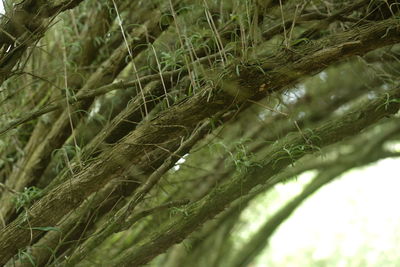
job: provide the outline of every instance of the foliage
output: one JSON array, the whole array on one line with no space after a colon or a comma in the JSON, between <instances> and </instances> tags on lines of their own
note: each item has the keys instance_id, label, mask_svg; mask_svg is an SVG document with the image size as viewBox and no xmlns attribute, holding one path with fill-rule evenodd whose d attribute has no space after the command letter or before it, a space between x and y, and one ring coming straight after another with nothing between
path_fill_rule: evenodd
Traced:
<instances>
[{"instance_id":1,"label":"foliage","mask_svg":"<svg viewBox=\"0 0 400 267\"><path fill-rule=\"evenodd\" d=\"M33 202L35 200L41 197L42 193L40 189L34 186L28 188L24 188L24 191L18 194L14 199L15 204L16 206L16 210L18 211L22 208L28 208Z\"/></svg>"},{"instance_id":2,"label":"foliage","mask_svg":"<svg viewBox=\"0 0 400 267\"><path fill-rule=\"evenodd\" d=\"M251 263L268 243L269 238L305 199L344 172L389 157L398 157L398 152L388 149L386 144L397 143L400 138L397 113L400 106L399 70L400 38L399 15L400 4L397 0L377 1L333 1L253 0L139 1L48 0L42 1L5 1L6 13L0 17L0 266L94 266L136 266L150 264L158 266L242 266ZM252 199L269 191L273 187L311 170L319 174L300 193L278 209L254 235L240 245L235 245L231 234L240 224L240 216Z\"/></svg>"}]
</instances>

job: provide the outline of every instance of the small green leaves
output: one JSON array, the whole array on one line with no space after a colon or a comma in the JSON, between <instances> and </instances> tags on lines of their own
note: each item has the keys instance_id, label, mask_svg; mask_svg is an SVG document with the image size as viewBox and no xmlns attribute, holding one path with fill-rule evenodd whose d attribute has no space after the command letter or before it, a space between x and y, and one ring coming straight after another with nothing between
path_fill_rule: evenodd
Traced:
<instances>
[{"instance_id":1,"label":"small green leaves","mask_svg":"<svg viewBox=\"0 0 400 267\"><path fill-rule=\"evenodd\" d=\"M377 108L377 110L381 108L383 105L386 111L388 109L390 104L393 103L400 103L400 99L398 98L391 98L390 94L389 93L385 93L384 95L385 99L385 102Z\"/></svg>"},{"instance_id":2,"label":"small green leaves","mask_svg":"<svg viewBox=\"0 0 400 267\"><path fill-rule=\"evenodd\" d=\"M291 42L291 46L296 46L302 44L306 44L310 42L311 41L307 38L302 38L294 40Z\"/></svg>"},{"instance_id":3,"label":"small green leaves","mask_svg":"<svg viewBox=\"0 0 400 267\"><path fill-rule=\"evenodd\" d=\"M23 250L19 250L17 256L18 254L18 257L21 262L25 262L29 261L29 263L33 266L37 266L37 264L36 264L34 259L30 253L25 249Z\"/></svg>"},{"instance_id":4,"label":"small green leaves","mask_svg":"<svg viewBox=\"0 0 400 267\"><path fill-rule=\"evenodd\" d=\"M16 210L18 211L22 208L29 207L33 202L35 200L41 197L42 195L42 190L34 186L26 188L25 187L23 192L18 194L14 199L14 201L16 204Z\"/></svg>"},{"instance_id":5,"label":"small green leaves","mask_svg":"<svg viewBox=\"0 0 400 267\"><path fill-rule=\"evenodd\" d=\"M46 227L33 227L29 229L43 231L47 232L50 231L55 231L60 232L60 229L55 227L48 226Z\"/></svg>"},{"instance_id":6,"label":"small green leaves","mask_svg":"<svg viewBox=\"0 0 400 267\"><path fill-rule=\"evenodd\" d=\"M186 217L190 216L189 215L186 209L185 208L173 207L171 209L170 215L171 217L179 214L183 214Z\"/></svg>"},{"instance_id":7,"label":"small green leaves","mask_svg":"<svg viewBox=\"0 0 400 267\"><path fill-rule=\"evenodd\" d=\"M249 140L242 139L234 143L232 148L228 148L228 146L221 142L216 144L218 146L224 148L224 152L225 150L230 156L230 158L235 166L237 171L240 173L245 173L249 168L256 167L260 167L261 165L254 161L253 158L253 153L249 152L245 143Z\"/></svg>"}]
</instances>

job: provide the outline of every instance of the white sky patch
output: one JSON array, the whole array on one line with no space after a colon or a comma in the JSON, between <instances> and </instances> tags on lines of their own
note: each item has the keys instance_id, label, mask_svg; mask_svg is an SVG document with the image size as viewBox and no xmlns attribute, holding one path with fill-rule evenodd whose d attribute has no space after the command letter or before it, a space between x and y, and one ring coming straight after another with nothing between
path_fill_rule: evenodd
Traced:
<instances>
[{"instance_id":1,"label":"white sky patch","mask_svg":"<svg viewBox=\"0 0 400 267\"><path fill-rule=\"evenodd\" d=\"M260 120L264 121L269 113L268 110L262 110L258 115L258 116Z\"/></svg>"},{"instance_id":2,"label":"white sky patch","mask_svg":"<svg viewBox=\"0 0 400 267\"><path fill-rule=\"evenodd\" d=\"M303 203L288 220L281 225L270 241L270 246L257 260L252 266L256 267L273 266L317 266L317 262L323 262L322 266L366 266L370 267L387 266L395 266L400 260L400 214L397 209L400 202L400 180L398 174L399 159L384 159L368 167L350 171L321 189ZM288 185L287 189L283 186L277 190L287 190L284 194L291 194L299 189ZM361 259L365 260L364 264L357 264Z\"/></svg>"},{"instance_id":3,"label":"white sky patch","mask_svg":"<svg viewBox=\"0 0 400 267\"><path fill-rule=\"evenodd\" d=\"M101 105L100 101L95 101L94 106L91 110L89 114L89 118L94 117L92 116L96 116L94 115L99 112Z\"/></svg>"},{"instance_id":4,"label":"white sky patch","mask_svg":"<svg viewBox=\"0 0 400 267\"><path fill-rule=\"evenodd\" d=\"M248 240L252 234L256 233L256 232L268 218L272 216L277 211L281 208L282 203L286 202L296 195L300 193L304 185L311 181L315 174L315 171L309 171L298 176L295 182L291 182L279 184L275 186L273 192L261 195L254 200L250 209L245 209L242 214L240 219L247 223L243 231L235 232L236 236L239 240Z\"/></svg>"},{"instance_id":5,"label":"white sky patch","mask_svg":"<svg viewBox=\"0 0 400 267\"><path fill-rule=\"evenodd\" d=\"M3 2L4 1L0 0L0 14L4 14L4 9Z\"/></svg>"},{"instance_id":6,"label":"white sky patch","mask_svg":"<svg viewBox=\"0 0 400 267\"><path fill-rule=\"evenodd\" d=\"M387 142L384 147L385 147L385 149L391 152L396 153L400 152L400 143L398 142Z\"/></svg>"},{"instance_id":7,"label":"white sky patch","mask_svg":"<svg viewBox=\"0 0 400 267\"><path fill-rule=\"evenodd\" d=\"M328 77L327 73L323 71L323 72L320 73L319 76L321 80L326 81Z\"/></svg>"},{"instance_id":8,"label":"white sky patch","mask_svg":"<svg viewBox=\"0 0 400 267\"><path fill-rule=\"evenodd\" d=\"M180 159L179 159L173 168L175 171L176 171L180 169L180 165L184 163L186 160L186 156L187 158L188 154L186 154Z\"/></svg>"},{"instance_id":9,"label":"white sky patch","mask_svg":"<svg viewBox=\"0 0 400 267\"><path fill-rule=\"evenodd\" d=\"M285 92L282 96L283 101L286 103L294 103L300 98L305 95L306 89L304 85L303 84L299 84L294 88L289 91Z\"/></svg>"}]
</instances>

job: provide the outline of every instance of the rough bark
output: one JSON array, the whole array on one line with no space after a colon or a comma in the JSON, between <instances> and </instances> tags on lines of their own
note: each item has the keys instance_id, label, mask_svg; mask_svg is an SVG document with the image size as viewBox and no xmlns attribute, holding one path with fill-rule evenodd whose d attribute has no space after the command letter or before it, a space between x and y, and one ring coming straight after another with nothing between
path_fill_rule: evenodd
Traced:
<instances>
[{"instance_id":1,"label":"rough bark","mask_svg":"<svg viewBox=\"0 0 400 267\"><path fill-rule=\"evenodd\" d=\"M177 8L184 1L112 2L113 11L91 9L87 14L84 7L63 17L73 27L62 35L67 41L63 46L51 41L53 46L42 50L62 54L66 62L44 57L37 50L23 58L30 66L18 65L23 71L33 71L32 77L12 77L16 84L4 83L10 96L21 87L27 87L34 91L33 96L22 91L22 95L33 100L47 95L33 111L29 110L34 104L14 113L1 123L0 131L5 139L17 143L14 148L1 151L5 144L0 142L0 154L18 161L13 170L0 162L2 168L0 209L5 227L0 230L0 263L6 263L14 254L19 256L18 263L24 265L27 256L41 265L45 263L75 265L96 264L104 260L102 252L116 256L110 265L135 266L147 263L173 245L190 236L200 226L238 201L247 201L278 183L311 168L321 169L332 164L331 160L315 160L315 152L333 155L342 148L354 148L361 143L355 167L366 150L364 129L376 123L383 127L379 137L369 141L377 148L368 157L373 160L397 154L383 150L385 140L395 138L397 129L379 120L398 111L399 89L389 91L385 88L397 87L396 63L381 59L372 63L378 75L370 80L364 72L358 83L338 83L333 87L302 83L308 76L336 78L328 71L315 75L338 62L337 68L340 81L353 78L347 72L365 71L369 68L353 68L348 62L371 51L387 46L377 52L378 56L396 54L390 46L400 42L400 30L396 16L397 8L388 9L384 4L362 0L348 5L339 0L328 7L318 3L311 8L306 1L297 5L290 1L254 1L245 5L241 2L189 1ZM230 257L220 244L235 222L216 221L208 243L197 242L196 256L214 248L215 255ZM46 6L37 11L44 23L79 1L39 2L25 1L14 7L33 10ZM161 210L157 208L189 197L191 204L178 208L180 213L171 216L170 211L152 215L138 223L136 210ZM24 187L39 186L44 189L40 198L23 202L22 212L16 213L14 200L23 197ZM25 103L14 96L1 111L6 113ZM70 89L76 94L60 100L52 87ZM183 155L192 169L170 170ZM221 141L222 157L205 152L210 144L215 147ZM82 45L84 55L71 45L71 56L65 45L69 42ZM37 121L37 117L52 111L47 133L44 122L47 116ZM104 18L111 24L91 28L96 19ZM21 63L22 46L16 47L14 60ZM51 28L41 43L59 35ZM194 255L178 259L184 265L190 264ZM200 124L208 126L197 138L195 134ZM96 115L105 116L104 125L94 120ZM299 158L304 164L303 168L291 167ZM38 230L56 226L63 232ZM43 92L28 83L37 81ZM51 248L52 253L44 252L40 245ZM45 66L42 72L35 72L35 66ZM361 136L358 144L349 136ZM356 105L361 99L368 102L363 106ZM103 34L104 38L91 42L93 38ZM287 95L301 94L290 101ZM0 58L5 55L4 45L0 50ZM206 262L218 265L210 256ZM276 220L275 226L290 212ZM147 24L147 30L135 23ZM62 70L64 77L54 75ZM39 62L47 58L50 64ZM175 258L168 257L172 266ZM365 20L367 13L375 13Z\"/></svg>"},{"instance_id":2,"label":"rough bark","mask_svg":"<svg viewBox=\"0 0 400 267\"><path fill-rule=\"evenodd\" d=\"M243 194L245 194L257 185L264 183L271 177L290 164L295 160L303 156L308 153L312 153L318 147L320 148L339 141L346 137L357 134L362 130L377 121L397 112L400 106L399 103L387 103L385 96L379 99L371 102L363 108L347 114L343 119L331 121L313 130L313 133L321 139L312 140L314 148L304 144L303 136L299 134L285 140L282 140L263 157L264 161L261 168L255 168L243 177L239 176L233 178L231 182L216 187L209 195L198 202L188 206L186 210L187 217L178 219L171 222L164 226L159 232L154 234L136 247L128 249L124 252L113 262L112 266L139 266L145 264L174 244L181 241L203 223L212 218L221 211L231 202ZM296 154L291 157L282 157L284 150L288 145L291 147L300 147ZM397 98L400 96L399 91L393 91L392 97Z\"/></svg>"}]
</instances>

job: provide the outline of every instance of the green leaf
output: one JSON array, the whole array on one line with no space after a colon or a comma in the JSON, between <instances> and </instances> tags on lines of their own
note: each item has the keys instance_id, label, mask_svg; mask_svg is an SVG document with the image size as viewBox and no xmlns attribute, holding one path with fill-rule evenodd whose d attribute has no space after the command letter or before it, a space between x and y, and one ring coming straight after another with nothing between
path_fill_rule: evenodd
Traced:
<instances>
[{"instance_id":1,"label":"green leaf","mask_svg":"<svg viewBox=\"0 0 400 267\"><path fill-rule=\"evenodd\" d=\"M60 229L55 227L48 226L46 227L32 227L28 229L43 231L47 231L46 232L50 231L54 231L61 232L61 230Z\"/></svg>"}]
</instances>

